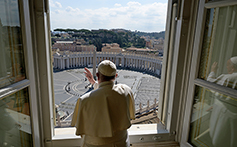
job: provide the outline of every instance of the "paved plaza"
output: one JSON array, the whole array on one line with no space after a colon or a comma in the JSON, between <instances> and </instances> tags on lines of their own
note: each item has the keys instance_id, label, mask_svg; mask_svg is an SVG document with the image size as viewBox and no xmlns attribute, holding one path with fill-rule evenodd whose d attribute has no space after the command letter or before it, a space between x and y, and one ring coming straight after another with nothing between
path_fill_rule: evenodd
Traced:
<instances>
[{"instance_id":1,"label":"paved plaza","mask_svg":"<svg viewBox=\"0 0 237 147\"><path fill-rule=\"evenodd\" d=\"M56 72L53 73L54 79L54 85L55 103L59 112L61 116L64 116L63 121L70 121L72 116L73 111L77 100L80 96L91 90L89 82L84 75L84 71L83 67L78 69L70 69L62 71ZM134 94L135 102L135 109L139 109L140 102L143 108L147 106L148 101L149 99L149 105L151 105L158 102L159 98L160 84L160 79L145 73L127 70L118 70L118 76L116 79L116 83L120 83L127 84L132 90ZM92 68L88 69L92 72Z\"/></svg>"}]
</instances>

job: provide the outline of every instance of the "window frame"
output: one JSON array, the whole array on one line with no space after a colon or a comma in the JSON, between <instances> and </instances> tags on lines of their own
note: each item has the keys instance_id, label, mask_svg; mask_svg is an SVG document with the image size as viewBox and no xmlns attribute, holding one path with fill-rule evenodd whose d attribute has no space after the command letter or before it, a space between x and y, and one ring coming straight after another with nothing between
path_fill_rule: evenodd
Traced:
<instances>
[{"instance_id":1,"label":"window frame","mask_svg":"<svg viewBox=\"0 0 237 147\"><path fill-rule=\"evenodd\" d=\"M215 1L205 2L205 0L200 0L198 11L197 26L195 32L195 39L193 48L191 65L191 69L189 77L189 83L187 97L187 102L186 104L184 113L185 113L184 117L183 128L182 127L183 132L181 136L181 143L180 141L181 146L189 147L193 147L192 146L188 141L190 125L191 115L193 104L194 94L195 90L195 86L199 86L203 88L207 88L227 95L232 97L237 98L237 90L231 89L231 88L220 85L215 84L198 78L198 74L200 58L202 49L202 46L204 34L204 29L206 17L206 13L207 9L226 6L236 5L237 1L232 0L220 1Z\"/></svg>"},{"instance_id":2,"label":"window frame","mask_svg":"<svg viewBox=\"0 0 237 147\"><path fill-rule=\"evenodd\" d=\"M130 141L130 143L139 143L163 141L174 141L175 139L175 134L174 132L170 133L167 129L168 128L164 128L164 124L160 124L162 123L158 124L157 125L156 129L160 129L160 131L157 130L157 133L152 133L148 130L144 130L143 133L136 133L136 129L135 129L128 131L132 133L132 135L129 135ZM78 145L81 141L80 137L78 137L74 135L69 138L64 139L65 136L52 136L52 139L49 139L48 143L50 142L55 146L64 144L64 140L68 143L70 139L70 145L74 146ZM169 42L168 39L166 39L164 51L164 56L162 71L163 72L164 70L164 74L162 73L164 75L167 75L165 74L167 70L165 64L166 66L167 58L167 51L170 50L168 46ZM167 22L175 22L174 17L172 21L170 16L172 11L171 11L173 6L172 5L172 0L168 0L168 8L167 12L170 14L167 14ZM159 113L158 116L164 115L166 114L162 114L163 106L162 102L163 98L163 93L161 92L159 99L159 107L161 107L158 112ZM171 23L167 23L166 27L167 33L165 34L166 38L170 38L170 31ZM132 125L136 127L140 127L143 125ZM165 86L166 85L162 83L161 87ZM160 79L166 78L166 76L164 76ZM149 128L149 124L145 124L148 126Z\"/></svg>"},{"instance_id":3,"label":"window frame","mask_svg":"<svg viewBox=\"0 0 237 147\"><path fill-rule=\"evenodd\" d=\"M50 33L48 4L48 0L38 0L30 1L28 0L30 15L30 19L29 21L31 25L30 32L34 50L33 51L34 62L31 62L34 64L36 81L37 91L35 92L38 97L38 102L37 100L38 107L37 112L39 115L39 119L38 119L40 135L39 139L42 146L51 146L52 140L52 136L54 135L53 126L54 120L53 122L54 114L54 106L52 101L53 93L52 75L51 54L50 45L51 43L49 37Z\"/></svg>"},{"instance_id":4,"label":"window frame","mask_svg":"<svg viewBox=\"0 0 237 147\"><path fill-rule=\"evenodd\" d=\"M32 57L33 55L32 39L30 29L27 29L31 27L30 23L29 8L28 1L26 0L19 0L18 3L20 21L22 37L23 50L24 56L24 60L26 75L26 79L20 81L2 88L0 88L0 98L2 98L13 94L25 88L28 88L29 97L30 115L31 125L32 137L34 146L39 147L41 146L40 135L39 123L38 104L38 99L36 93L37 89L36 85L36 81L34 61Z\"/></svg>"},{"instance_id":5,"label":"window frame","mask_svg":"<svg viewBox=\"0 0 237 147\"><path fill-rule=\"evenodd\" d=\"M167 77L172 77L169 83L163 82L161 84L161 91L159 99L159 113L158 115L165 126L166 132L153 134L147 134L144 130L144 134L130 135L131 143L155 142L164 141L179 141L178 134L182 134L179 125L182 125L182 113L184 109L178 105L182 103L187 90L186 88L181 88L182 86L187 87L187 82L188 76L186 76L189 72L190 66L189 64L191 51L188 48L193 45L193 25L196 21L196 17L191 20L187 20L186 17L190 17L189 13L190 9L186 10L182 8L190 4L195 8L194 2L186 0L178 4L177 12L176 21L171 17L173 10L172 6L175 0L169 0L168 3L166 31L166 36L163 66L161 80L166 81ZM37 121L43 125L40 125L41 140L45 146L69 145L73 146L77 146L81 141L78 137L66 138L61 139L54 135L54 107L53 96L54 98L53 89L53 84L51 59L50 36L50 29L48 0L37 0L29 2L30 8L30 21L32 25L31 34L32 32L33 47L36 50L33 50L35 70L37 89L35 92L40 98L38 101L39 106L38 110L40 119ZM171 25L173 21L174 29L173 36L171 33ZM195 11L191 14L195 17ZM170 70L166 69L169 64ZM171 39L175 40L170 43L169 45ZM188 39L189 36L192 39Z\"/></svg>"}]
</instances>

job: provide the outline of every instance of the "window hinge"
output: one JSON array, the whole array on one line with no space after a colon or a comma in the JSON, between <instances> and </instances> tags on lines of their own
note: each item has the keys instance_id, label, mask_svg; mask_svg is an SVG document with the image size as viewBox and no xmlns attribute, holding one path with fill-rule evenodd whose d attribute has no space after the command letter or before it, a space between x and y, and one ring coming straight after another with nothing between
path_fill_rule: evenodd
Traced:
<instances>
[{"instance_id":1,"label":"window hinge","mask_svg":"<svg viewBox=\"0 0 237 147\"><path fill-rule=\"evenodd\" d=\"M176 135L176 131L173 131L169 134L172 135Z\"/></svg>"},{"instance_id":2,"label":"window hinge","mask_svg":"<svg viewBox=\"0 0 237 147\"><path fill-rule=\"evenodd\" d=\"M51 139L47 138L45 139L45 143L51 143L53 141Z\"/></svg>"}]
</instances>

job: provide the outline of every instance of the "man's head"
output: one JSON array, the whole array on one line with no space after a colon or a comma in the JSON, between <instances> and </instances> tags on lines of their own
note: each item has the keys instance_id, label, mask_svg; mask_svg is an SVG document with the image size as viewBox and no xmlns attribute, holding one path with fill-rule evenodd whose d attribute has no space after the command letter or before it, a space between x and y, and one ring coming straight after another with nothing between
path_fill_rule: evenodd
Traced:
<instances>
[{"instance_id":1,"label":"man's head","mask_svg":"<svg viewBox=\"0 0 237 147\"><path fill-rule=\"evenodd\" d=\"M234 73L232 72L237 72L237 57L234 57L230 58L227 62L227 72L230 74Z\"/></svg>"},{"instance_id":2,"label":"man's head","mask_svg":"<svg viewBox=\"0 0 237 147\"><path fill-rule=\"evenodd\" d=\"M117 76L116 69L116 65L112 62L108 60L105 60L101 62L98 67L98 71L96 75L97 75L98 79L99 84L100 83L106 81L111 81L115 80L115 79Z\"/></svg>"}]
</instances>

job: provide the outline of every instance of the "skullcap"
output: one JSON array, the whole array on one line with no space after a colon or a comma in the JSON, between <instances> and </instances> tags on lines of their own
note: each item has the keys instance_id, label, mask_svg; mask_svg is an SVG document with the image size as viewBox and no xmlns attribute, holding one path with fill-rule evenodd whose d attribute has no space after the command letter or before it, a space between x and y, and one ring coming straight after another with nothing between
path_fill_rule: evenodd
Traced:
<instances>
[{"instance_id":1,"label":"skullcap","mask_svg":"<svg viewBox=\"0 0 237 147\"><path fill-rule=\"evenodd\" d=\"M237 56L235 57L230 58L231 62L236 65L237 65Z\"/></svg>"},{"instance_id":2,"label":"skullcap","mask_svg":"<svg viewBox=\"0 0 237 147\"><path fill-rule=\"evenodd\" d=\"M107 76L115 76L116 74L116 65L112 62L108 60L105 60L101 62L98 67L98 70L102 75Z\"/></svg>"}]
</instances>

